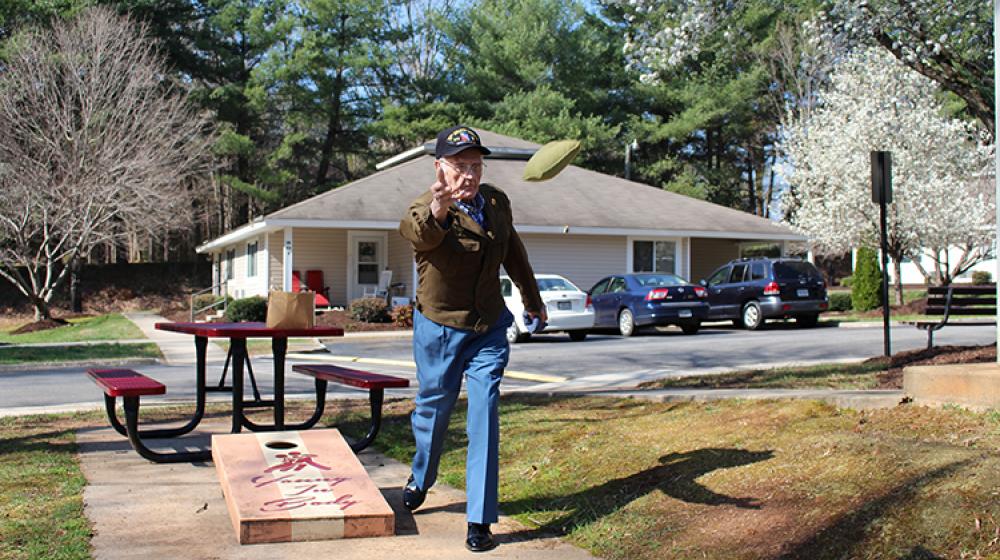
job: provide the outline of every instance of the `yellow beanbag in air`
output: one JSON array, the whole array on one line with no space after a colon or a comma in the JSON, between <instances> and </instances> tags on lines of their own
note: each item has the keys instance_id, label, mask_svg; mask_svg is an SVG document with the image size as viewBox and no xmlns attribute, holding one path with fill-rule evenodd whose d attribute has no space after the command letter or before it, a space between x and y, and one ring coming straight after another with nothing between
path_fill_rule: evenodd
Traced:
<instances>
[{"instance_id":1,"label":"yellow beanbag in air","mask_svg":"<svg viewBox=\"0 0 1000 560\"><path fill-rule=\"evenodd\" d=\"M528 161L523 174L523 180L528 181L543 181L551 179L561 172L565 167L569 165L580 150L580 142L576 140L561 140L547 143L537 151Z\"/></svg>"}]
</instances>

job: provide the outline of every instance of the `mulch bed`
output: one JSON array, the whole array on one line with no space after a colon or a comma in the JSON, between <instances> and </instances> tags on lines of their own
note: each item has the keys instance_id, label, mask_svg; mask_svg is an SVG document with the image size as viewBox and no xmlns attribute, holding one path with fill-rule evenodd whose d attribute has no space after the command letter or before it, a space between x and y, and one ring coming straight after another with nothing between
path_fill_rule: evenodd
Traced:
<instances>
[{"instance_id":1,"label":"mulch bed","mask_svg":"<svg viewBox=\"0 0 1000 560\"><path fill-rule=\"evenodd\" d=\"M315 317L315 324L318 326L330 326L343 328L345 332L393 331L402 330L409 330L391 322L383 323L373 323L359 322L354 320L347 311L341 310L330 310L322 312Z\"/></svg>"},{"instance_id":2,"label":"mulch bed","mask_svg":"<svg viewBox=\"0 0 1000 560\"><path fill-rule=\"evenodd\" d=\"M896 353L889 360L883 356L868 359L864 363L879 363L887 365L888 369L877 375L878 389L902 389L903 375L903 368L907 366L922 365L938 365L964 363L979 363L996 362L997 356L997 349L996 344L980 346L938 346L928 349L920 349Z\"/></svg>"},{"instance_id":3,"label":"mulch bed","mask_svg":"<svg viewBox=\"0 0 1000 560\"><path fill-rule=\"evenodd\" d=\"M10 332L10 334L15 335L23 334L51 329L63 326L69 323L68 321L60 318L53 318L32 322L24 325Z\"/></svg>"},{"instance_id":4,"label":"mulch bed","mask_svg":"<svg viewBox=\"0 0 1000 560\"><path fill-rule=\"evenodd\" d=\"M922 315L926 313L927 303L927 298L920 298L899 306L894 305L890 306L890 317L898 315ZM883 314L881 307L872 310L864 312L849 312L851 313L837 312L827 313L822 316L830 319L835 318L839 315L845 315L850 314L858 317L869 318L873 320L878 320L882 318Z\"/></svg>"}]
</instances>

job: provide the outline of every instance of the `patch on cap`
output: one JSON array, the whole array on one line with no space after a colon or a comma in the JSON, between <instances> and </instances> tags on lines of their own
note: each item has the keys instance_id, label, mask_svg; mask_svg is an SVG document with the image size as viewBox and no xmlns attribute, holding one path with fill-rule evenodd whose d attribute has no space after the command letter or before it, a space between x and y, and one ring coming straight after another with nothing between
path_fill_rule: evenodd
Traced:
<instances>
[{"instance_id":1,"label":"patch on cap","mask_svg":"<svg viewBox=\"0 0 1000 560\"><path fill-rule=\"evenodd\" d=\"M464 144L481 144L481 140L476 132L468 128L459 128L451 133L447 139L447 143L457 145Z\"/></svg>"}]
</instances>

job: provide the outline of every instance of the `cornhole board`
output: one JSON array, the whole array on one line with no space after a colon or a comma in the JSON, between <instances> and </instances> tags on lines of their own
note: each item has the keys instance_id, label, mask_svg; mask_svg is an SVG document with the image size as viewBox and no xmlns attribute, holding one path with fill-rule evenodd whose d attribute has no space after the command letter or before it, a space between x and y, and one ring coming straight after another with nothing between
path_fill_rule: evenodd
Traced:
<instances>
[{"instance_id":1,"label":"cornhole board","mask_svg":"<svg viewBox=\"0 0 1000 560\"><path fill-rule=\"evenodd\" d=\"M232 522L240 544L269 543L363 537L389 536L394 534L394 512L337 429L217 435L212 436L212 454Z\"/></svg>"}]
</instances>

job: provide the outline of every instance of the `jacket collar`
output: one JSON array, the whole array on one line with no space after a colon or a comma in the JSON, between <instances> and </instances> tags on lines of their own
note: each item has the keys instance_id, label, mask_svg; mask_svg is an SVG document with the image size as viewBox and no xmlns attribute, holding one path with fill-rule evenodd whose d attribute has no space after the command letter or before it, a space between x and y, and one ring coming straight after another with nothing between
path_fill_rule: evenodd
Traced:
<instances>
[{"instance_id":1,"label":"jacket collar","mask_svg":"<svg viewBox=\"0 0 1000 560\"><path fill-rule=\"evenodd\" d=\"M478 236L493 238L493 232L487 232L473 219L456 205L453 205L449 210L453 219L457 219L460 226L465 229L470 231ZM494 229L497 222L495 194L492 188L487 184L481 184L479 192L483 196L484 202L484 206L483 211L488 225Z\"/></svg>"}]
</instances>

